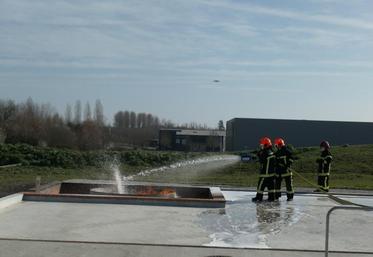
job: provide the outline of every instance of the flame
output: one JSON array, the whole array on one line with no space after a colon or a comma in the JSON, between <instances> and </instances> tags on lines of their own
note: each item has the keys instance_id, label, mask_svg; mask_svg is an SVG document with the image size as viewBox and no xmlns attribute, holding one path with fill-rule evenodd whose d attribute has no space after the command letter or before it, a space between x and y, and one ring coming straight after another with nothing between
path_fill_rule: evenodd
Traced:
<instances>
[{"instance_id":1,"label":"flame","mask_svg":"<svg viewBox=\"0 0 373 257\"><path fill-rule=\"evenodd\" d=\"M174 189L170 188L165 188L167 189L163 189L160 193L159 191L159 195L164 196L166 196L176 194L176 191Z\"/></svg>"},{"instance_id":2,"label":"flame","mask_svg":"<svg viewBox=\"0 0 373 257\"><path fill-rule=\"evenodd\" d=\"M170 188L166 188L161 190L162 191L156 190L151 186L147 186L148 187L144 187L146 188L142 190L137 192L137 195L144 196L155 196L172 197L176 197L176 192L174 189Z\"/></svg>"}]
</instances>

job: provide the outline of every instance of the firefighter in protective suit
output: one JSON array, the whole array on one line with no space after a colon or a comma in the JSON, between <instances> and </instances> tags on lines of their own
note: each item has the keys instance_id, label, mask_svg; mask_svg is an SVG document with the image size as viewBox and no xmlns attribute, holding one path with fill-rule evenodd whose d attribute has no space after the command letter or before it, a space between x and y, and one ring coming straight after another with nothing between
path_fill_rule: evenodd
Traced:
<instances>
[{"instance_id":1,"label":"firefighter in protective suit","mask_svg":"<svg viewBox=\"0 0 373 257\"><path fill-rule=\"evenodd\" d=\"M252 202L258 202L263 200L263 195L266 188L268 189L268 201L275 201L275 171L276 157L272 150L272 144L271 140L267 137L260 139L260 149L257 154L260 164L260 171L256 197L252 198Z\"/></svg>"},{"instance_id":2,"label":"firefighter in protective suit","mask_svg":"<svg viewBox=\"0 0 373 257\"><path fill-rule=\"evenodd\" d=\"M294 160L292 151L285 145L285 141L281 138L277 138L275 141L275 145L277 149L276 154L275 152L276 158L276 187L275 186L276 194L276 199L281 198L281 188L282 180L284 179L286 184L287 196L287 200L290 201L292 200L294 195L293 182L293 178L292 173L290 168Z\"/></svg>"},{"instance_id":3,"label":"firefighter in protective suit","mask_svg":"<svg viewBox=\"0 0 373 257\"><path fill-rule=\"evenodd\" d=\"M328 192L329 190L329 179L331 167L331 163L333 158L331 153L330 150L330 145L328 141L322 141L320 145L321 156L316 161L318 164L318 181L319 189L315 190L315 192L319 192L321 191Z\"/></svg>"}]
</instances>

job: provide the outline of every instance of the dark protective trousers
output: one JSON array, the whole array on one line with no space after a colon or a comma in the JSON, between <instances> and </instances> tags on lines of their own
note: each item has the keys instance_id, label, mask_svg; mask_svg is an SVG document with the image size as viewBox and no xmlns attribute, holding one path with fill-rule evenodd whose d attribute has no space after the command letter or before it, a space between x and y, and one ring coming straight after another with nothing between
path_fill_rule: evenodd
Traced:
<instances>
[{"instance_id":1,"label":"dark protective trousers","mask_svg":"<svg viewBox=\"0 0 373 257\"><path fill-rule=\"evenodd\" d=\"M282 175L278 175L277 174L275 183L276 187L275 186L276 194L276 198L280 198L281 196L281 188L282 180L285 180L287 193L287 197L288 199L292 199L294 195L293 180L292 174L284 177L280 176Z\"/></svg>"},{"instance_id":2,"label":"dark protective trousers","mask_svg":"<svg viewBox=\"0 0 373 257\"><path fill-rule=\"evenodd\" d=\"M328 192L329 190L329 175L320 176L319 174L318 179L318 181L319 189L323 191Z\"/></svg>"},{"instance_id":3,"label":"dark protective trousers","mask_svg":"<svg viewBox=\"0 0 373 257\"><path fill-rule=\"evenodd\" d=\"M271 177L260 177L258 182L256 198L259 200L261 200L263 199L263 195L266 188L268 189L268 200L274 200L275 198L275 176Z\"/></svg>"}]
</instances>

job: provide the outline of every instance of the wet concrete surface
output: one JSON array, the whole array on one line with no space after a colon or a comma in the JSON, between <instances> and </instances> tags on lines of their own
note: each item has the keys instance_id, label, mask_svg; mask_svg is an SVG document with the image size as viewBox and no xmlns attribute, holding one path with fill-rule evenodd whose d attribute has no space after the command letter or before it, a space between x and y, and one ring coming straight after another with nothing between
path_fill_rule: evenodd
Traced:
<instances>
[{"instance_id":1,"label":"wet concrete surface","mask_svg":"<svg viewBox=\"0 0 373 257\"><path fill-rule=\"evenodd\" d=\"M49 242L0 240L1 257L48 257L52 256L57 257L78 257L100 257L104 256L117 257L204 257L324 257L323 251L297 251L266 249L243 249L204 247L176 246L154 245L118 244L77 243L67 242ZM329 257L372 257L373 255L369 253L330 252Z\"/></svg>"},{"instance_id":2,"label":"wet concrete surface","mask_svg":"<svg viewBox=\"0 0 373 257\"><path fill-rule=\"evenodd\" d=\"M35 240L77 241L125 244L160 244L186 246L199 246L239 248L254 248L250 254L245 255L238 251L232 251L232 256L323 256L318 252L304 252L300 250L317 251L324 249L325 231L325 219L327 210L339 204L324 196L309 194L295 197L294 201L287 203L284 196L280 202L272 203L265 202L257 204L251 202L254 192L225 191L224 194L228 202L225 209L216 209L146 206L99 204L21 202L6 206L0 210L0 246L0 256L23 256L21 249L19 255L4 255L5 249L9 253L17 248L15 241L4 240L4 238ZM339 211L332 215L330 249L337 251L347 251L366 252L365 256L373 256L373 246L371 236L373 232L373 212ZM46 253L54 247L64 247L58 242L37 242L19 241L17 245L36 250L45 248ZM373 197L343 196L341 197L354 202L373 206ZM172 255L165 247L149 256L157 256L163 252L166 256L183 256L178 254ZM207 256L199 254L209 253L204 247L189 256ZM102 247L90 242L87 252ZM133 254L141 250L141 246L132 246ZM80 254L79 248L74 244L70 247ZM258 248L262 248L264 255L257 255ZM287 250L277 252L269 251L274 248ZM123 246L111 246L117 250ZM341 254L333 256L354 256ZM63 254L61 249L60 256L69 256ZM213 249L210 253L220 251ZM145 256L140 254L135 256Z\"/></svg>"},{"instance_id":3,"label":"wet concrete surface","mask_svg":"<svg viewBox=\"0 0 373 257\"><path fill-rule=\"evenodd\" d=\"M265 201L257 204L251 202L251 198L256 194L249 192L241 192L225 191L225 196L229 203L226 205L225 214L209 211L200 215L200 222L210 233L211 242L207 245L211 246L232 247L250 247L296 249L323 249L325 241L325 233L326 213L331 207L340 205L325 196L317 195L304 195L296 197L293 202L287 202L284 196L279 202L270 203ZM331 218L331 235L330 248L334 250L359 251L373 251L371 235L373 234L373 212L338 210ZM373 197L341 196L341 198L358 203L373 206ZM348 236L344 231L349 231Z\"/></svg>"},{"instance_id":4,"label":"wet concrete surface","mask_svg":"<svg viewBox=\"0 0 373 257\"><path fill-rule=\"evenodd\" d=\"M0 211L0 238L9 238L55 240L89 241L102 242L174 244L199 245L209 241L208 235L196 222L196 218L202 209L196 208L172 207L106 204L67 203L45 202L22 202Z\"/></svg>"},{"instance_id":5,"label":"wet concrete surface","mask_svg":"<svg viewBox=\"0 0 373 257\"><path fill-rule=\"evenodd\" d=\"M207 246L236 247L250 247L269 248L267 240L268 235L280 233L283 228L298 222L302 214L299 207L288 205L282 205L278 202L272 203L268 203L264 202L259 204L253 204L251 201L252 194L241 194L245 196L241 199L234 200L228 204L223 212L219 213L213 210L206 211L200 215L202 226L211 231L210 238L213 240Z\"/></svg>"}]
</instances>

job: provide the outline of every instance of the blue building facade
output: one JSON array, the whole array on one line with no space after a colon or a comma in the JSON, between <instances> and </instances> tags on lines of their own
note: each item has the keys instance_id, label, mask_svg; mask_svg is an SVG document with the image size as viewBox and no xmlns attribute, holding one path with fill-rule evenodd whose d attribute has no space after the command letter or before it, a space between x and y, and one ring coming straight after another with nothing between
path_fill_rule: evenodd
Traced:
<instances>
[{"instance_id":1,"label":"blue building facade","mask_svg":"<svg viewBox=\"0 0 373 257\"><path fill-rule=\"evenodd\" d=\"M267 136L273 139L277 137L282 137L288 143L296 147L301 147L318 146L322 140L328 140L332 145L359 144L373 144L373 122L354 122L332 121L300 120L270 119L242 118L235 118L228 121L226 125L226 151L237 151L254 149L258 147L258 142L261 137Z\"/></svg>"}]
</instances>

